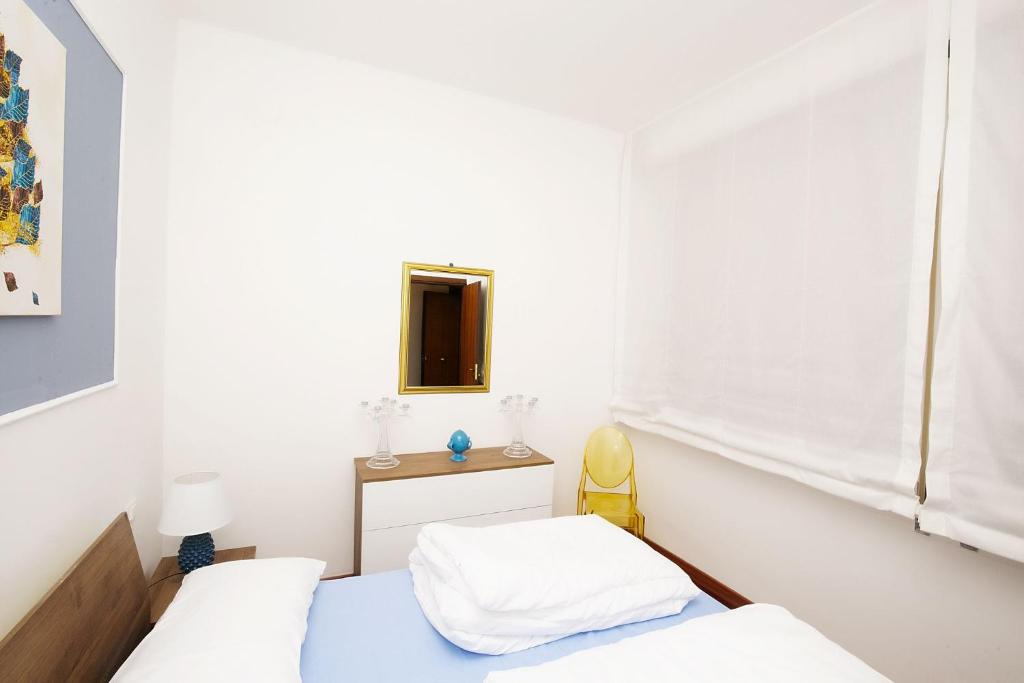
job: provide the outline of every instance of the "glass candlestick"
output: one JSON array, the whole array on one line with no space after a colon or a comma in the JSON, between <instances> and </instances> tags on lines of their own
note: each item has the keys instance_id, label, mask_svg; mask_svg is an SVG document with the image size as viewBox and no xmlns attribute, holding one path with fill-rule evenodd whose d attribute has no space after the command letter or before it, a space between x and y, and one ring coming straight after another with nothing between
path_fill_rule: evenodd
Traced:
<instances>
[{"instance_id":1,"label":"glass candlestick","mask_svg":"<svg viewBox=\"0 0 1024 683\"><path fill-rule=\"evenodd\" d=\"M523 394L505 396L501 401L501 412L512 413L514 429L512 443L502 451L507 456L511 458L527 458L532 454L532 450L527 447L525 443L523 427L524 416L532 414L538 401L536 397L527 399Z\"/></svg>"},{"instance_id":2,"label":"glass candlestick","mask_svg":"<svg viewBox=\"0 0 1024 683\"><path fill-rule=\"evenodd\" d=\"M367 467L375 469L388 469L398 466L400 462L391 451L390 440L391 419L408 416L409 404L398 405L397 400L387 397L382 397L378 403L372 406L366 401L361 402L360 406L377 425L378 429L378 439L375 453L367 462Z\"/></svg>"}]
</instances>

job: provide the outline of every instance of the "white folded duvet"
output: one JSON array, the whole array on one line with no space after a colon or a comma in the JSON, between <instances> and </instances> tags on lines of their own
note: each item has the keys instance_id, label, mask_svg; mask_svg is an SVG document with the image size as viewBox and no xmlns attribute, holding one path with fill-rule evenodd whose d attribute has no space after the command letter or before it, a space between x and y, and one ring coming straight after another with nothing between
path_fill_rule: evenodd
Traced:
<instances>
[{"instance_id":1,"label":"white folded duvet","mask_svg":"<svg viewBox=\"0 0 1024 683\"><path fill-rule=\"evenodd\" d=\"M413 552L410 563L414 586L414 592L426 617L433 627L449 641L465 650L477 653L499 655L518 651L544 644L580 632L604 629L619 625L652 619L679 613L688 601L683 599L667 600L652 604L646 604L616 612L577 615L560 613L556 610L532 613L528 611L508 613L483 611L456 598L466 615L460 618L458 608L451 602L446 603L446 613L453 616L445 617L435 596L436 583ZM453 600L453 592L441 589L447 600Z\"/></svg>"},{"instance_id":2,"label":"white folded duvet","mask_svg":"<svg viewBox=\"0 0 1024 683\"><path fill-rule=\"evenodd\" d=\"M465 650L489 654L502 654L517 651L584 631L597 630L678 613L699 592L684 572L642 542L596 516L590 515L524 522L483 528L457 527L441 523L424 526L410 559L415 594L427 618L442 635Z\"/></svg>"},{"instance_id":3,"label":"white folded duvet","mask_svg":"<svg viewBox=\"0 0 1024 683\"><path fill-rule=\"evenodd\" d=\"M879 682L889 680L782 608L773 605L755 604L727 612L697 618L672 627L629 638L607 645L577 652L541 665L491 672L484 683L592 683L596 681L613 681L617 683L700 682L726 683L730 682L789 683L796 681L833 682Z\"/></svg>"}]
</instances>

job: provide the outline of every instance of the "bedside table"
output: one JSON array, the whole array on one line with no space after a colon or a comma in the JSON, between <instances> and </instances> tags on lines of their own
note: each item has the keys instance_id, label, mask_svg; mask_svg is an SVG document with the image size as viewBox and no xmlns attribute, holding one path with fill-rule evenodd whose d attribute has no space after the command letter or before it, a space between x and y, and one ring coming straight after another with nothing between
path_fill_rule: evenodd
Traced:
<instances>
[{"instance_id":1,"label":"bedside table","mask_svg":"<svg viewBox=\"0 0 1024 683\"><path fill-rule=\"evenodd\" d=\"M180 574L176 575L180 570L177 563L177 556L162 557L148 583L152 586L149 590L150 608L150 625L155 624L162 615L176 594L181 585L184 575ZM229 561L255 559L256 546L217 550L214 557L214 564Z\"/></svg>"}]
</instances>

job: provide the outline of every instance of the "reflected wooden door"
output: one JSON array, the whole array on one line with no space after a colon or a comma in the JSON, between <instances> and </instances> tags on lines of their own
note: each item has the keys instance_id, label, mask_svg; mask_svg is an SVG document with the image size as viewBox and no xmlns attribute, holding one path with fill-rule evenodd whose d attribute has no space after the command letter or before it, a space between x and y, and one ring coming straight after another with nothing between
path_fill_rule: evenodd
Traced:
<instances>
[{"instance_id":1,"label":"reflected wooden door","mask_svg":"<svg viewBox=\"0 0 1024 683\"><path fill-rule=\"evenodd\" d=\"M423 292L423 341L422 386L453 386L458 384L459 374L458 370L461 317L461 288L452 287L450 293L438 292Z\"/></svg>"},{"instance_id":2,"label":"reflected wooden door","mask_svg":"<svg viewBox=\"0 0 1024 683\"><path fill-rule=\"evenodd\" d=\"M482 365L480 354L481 343L480 334L480 307L481 285L478 281L462 288L459 358L459 384L464 386L480 384L480 372Z\"/></svg>"}]
</instances>

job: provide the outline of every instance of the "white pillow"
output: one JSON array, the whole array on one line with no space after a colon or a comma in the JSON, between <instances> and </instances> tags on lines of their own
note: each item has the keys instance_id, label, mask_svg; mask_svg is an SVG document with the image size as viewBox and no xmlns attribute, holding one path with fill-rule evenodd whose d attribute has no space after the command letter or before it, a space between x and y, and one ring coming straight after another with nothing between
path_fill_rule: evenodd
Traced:
<instances>
[{"instance_id":1,"label":"white pillow","mask_svg":"<svg viewBox=\"0 0 1024 683\"><path fill-rule=\"evenodd\" d=\"M812 627L776 605L754 604L727 611L694 618L674 626L649 632L612 643L575 652L542 664L488 673L484 683L591 683L595 681L718 683L786 683L812 681L816 683L886 683L887 679Z\"/></svg>"},{"instance_id":2,"label":"white pillow","mask_svg":"<svg viewBox=\"0 0 1024 683\"><path fill-rule=\"evenodd\" d=\"M323 561L301 558L276 558L219 563L196 570L186 576L176 596L154 628L122 666L112 680L121 683L140 681L156 683L247 681L300 682L300 654L306 631L308 610L325 565Z\"/></svg>"}]
</instances>

